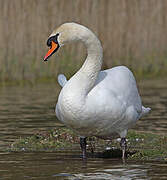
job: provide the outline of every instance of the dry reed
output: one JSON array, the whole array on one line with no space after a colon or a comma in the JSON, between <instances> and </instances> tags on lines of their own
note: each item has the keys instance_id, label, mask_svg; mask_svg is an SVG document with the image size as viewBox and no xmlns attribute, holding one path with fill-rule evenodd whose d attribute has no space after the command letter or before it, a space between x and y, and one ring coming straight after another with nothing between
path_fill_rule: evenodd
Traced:
<instances>
[{"instance_id":1,"label":"dry reed","mask_svg":"<svg viewBox=\"0 0 167 180\"><path fill-rule=\"evenodd\" d=\"M98 36L103 44L104 52L104 67L108 68L114 65L118 65L122 64L128 66L140 75L146 72L150 73L167 72L167 62L166 58L167 52L167 0L95 0L23 0L0 0L0 80L4 82L7 80L23 80L25 79L33 81L34 79L53 77L54 79L58 72L64 72L68 75L78 69L83 60L84 54L83 45L79 44L79 45L68 46L63 50L58 53L56 60L51 60L47 63L43 63L42 59L47 50L46 43L47 38L54 28L65 22L70 22L72 21L80 23L92 29Z\"/></svg>"}]
</instances>

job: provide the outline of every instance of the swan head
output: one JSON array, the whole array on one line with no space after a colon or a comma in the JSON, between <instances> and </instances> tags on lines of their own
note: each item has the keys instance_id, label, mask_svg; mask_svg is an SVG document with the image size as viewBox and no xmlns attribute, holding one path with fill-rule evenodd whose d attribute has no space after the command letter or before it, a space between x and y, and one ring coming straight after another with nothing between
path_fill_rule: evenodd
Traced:
<instances>
[{"instance_id":1,"label":"swan head","mask_svg":"<svg viewBox=\"0 0 167 180\"><path fill-rule=\"evenodd\" d=\"M47 61L49 57L51 57L60 47L69 42L81 40L88 39L84 37L88 37L88 33L90 36L91 32L89 29L79 24L75 23L65 23L63 24L52 32L47 41L47 46L50 48L44 58L44 61Z\"/></svg>"}]
</instances>

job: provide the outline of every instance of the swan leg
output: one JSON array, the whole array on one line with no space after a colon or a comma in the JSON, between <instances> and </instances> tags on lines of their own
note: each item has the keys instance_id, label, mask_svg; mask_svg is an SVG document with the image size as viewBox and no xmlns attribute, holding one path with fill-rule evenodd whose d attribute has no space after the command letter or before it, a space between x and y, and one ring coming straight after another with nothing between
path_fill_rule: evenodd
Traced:
<instances>
[{"instance_id":1,"label":"swan leg","mask_svg":"<svg viewBox=\"0 0 167 180\"><path fill-rule=\"evenodd\" d=\"M95 148L92 142L90 142L90 150L93 155L94 152L94 148Z\"/></svg>"},{"instance_id":2,"label":"swan leg","mask_svg":"<svg viewBox=\"0 0 167 180\"><path fill-rule=\"evenodd\" d=\"M126 142L126 138L121 138L120 145L122 149L122 159L125 159L125 154L127 145Z\"/></svg>"},{"instance_id":3,"label":"swan leg","mask_svg":"<svg viewBox=\"0 0 167 180\"><path fill-rule=\"evenodd\" d=\"M82 151L83 159L86 159L86 138L84 137L80 137L80 146Z\"/></svg>"}]
</instances>

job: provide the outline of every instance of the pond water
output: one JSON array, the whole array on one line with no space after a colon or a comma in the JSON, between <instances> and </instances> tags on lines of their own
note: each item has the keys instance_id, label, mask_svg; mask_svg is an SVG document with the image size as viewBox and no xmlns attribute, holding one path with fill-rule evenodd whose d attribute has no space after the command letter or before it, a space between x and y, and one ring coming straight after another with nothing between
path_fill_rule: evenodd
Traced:
<instances>
[{"instance_id":1,"label":"pond water","mask_svg":"<svg viewBox=\"0 0 167 180\"><path fill-rule=\"evenodd\" d=\"M56 101L60 88L53 84L41 84L43 85L18 87L11 86L5 87L0 87L0 164L0 179L18 179L72 179L76 180L85 179L100 179L98 180L109 179L167 179L167 163L155 161L143 162L138 162L128 161L124 165L120 159L89 158L85 163L80 157L80 150L73 152L14 152L5 152L5 149L14 141L20 137L28 136L40 130L48 130L58 126L63 126L56 119L54 112ZM167 80L158 80L154 81L146 80L148 81L143 81L138 84L144 105L152 108L152 112L146 117L138 121L138 122L134 129L138 131L152 132L160 134L167 134Z\"/></svg>"}]
</instances>

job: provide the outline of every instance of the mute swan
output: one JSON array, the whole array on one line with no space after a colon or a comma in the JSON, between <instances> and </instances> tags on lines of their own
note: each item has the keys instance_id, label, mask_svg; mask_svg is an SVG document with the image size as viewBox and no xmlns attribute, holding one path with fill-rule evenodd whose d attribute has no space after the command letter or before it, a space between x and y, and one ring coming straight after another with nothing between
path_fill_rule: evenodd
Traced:
<instances>
[{"instance_id":1,"label":"mute swan","mask_svg":"<svg viewBox=\"0 0 167 180\"><path fill-rule=\"evenodd\" d=\"M128 129L134 125L138 119L147 114L150 110L150 108L145 108L142 104L137 88L135 79L131 71L126 66L119 66L102 71L101 70L103 55L101 43L92 31L82 25L75 23L65 23L55 30L53 32L47 40L47 45L51 48L44 57L44 61L47 61L49 57L57 51L59 47L60 47L67 43L74 41L82 41L86 47L87 51L87 57L84 63L78 72L72 77L68 81L64 75L59 75L58 80L59 84L63 87L59 95L56 107L56 114L59 120L74 131L80 136L80 142L83 158L86 158L86 137L93 136L101 138L110 139L118 135L121 137L122 159L125 155L126 145L126 137Z\"/></svg>"}]
</instances>

